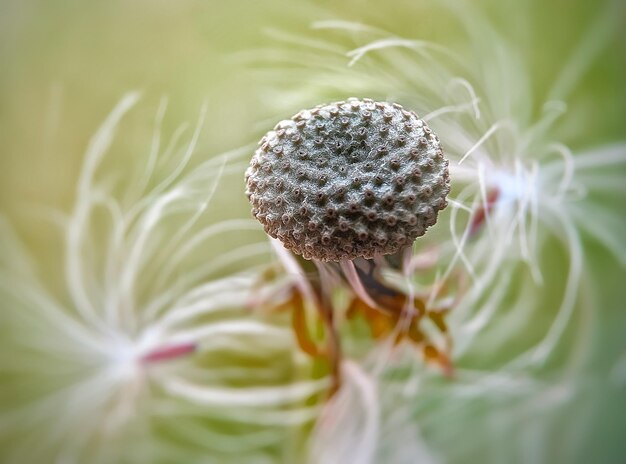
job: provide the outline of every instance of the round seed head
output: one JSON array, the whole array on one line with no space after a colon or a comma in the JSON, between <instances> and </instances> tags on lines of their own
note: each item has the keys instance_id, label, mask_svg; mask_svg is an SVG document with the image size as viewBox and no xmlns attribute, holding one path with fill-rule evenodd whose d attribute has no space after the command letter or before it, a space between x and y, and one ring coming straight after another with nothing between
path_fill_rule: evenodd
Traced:
<instances>
[{"instance_id":1,"label":"round seed head","mask_svg":"<svg viewBox=\"0 0 626 464\"><path fill-rule=\"evenodd\" d=\"M281 121L275 129L264 136L246 172L247 195L251 203L254 216L260 221L269 235L282 241L286 248L308 259L335 261L393 253L410 244L436 222L438 212L447 205L445 199L450 189L447 164L437 136L415 113L403 109L400 105L368 100L349 99L344 102L337 102L302 111L289 120Z\"/></svg>"}]
</instances>

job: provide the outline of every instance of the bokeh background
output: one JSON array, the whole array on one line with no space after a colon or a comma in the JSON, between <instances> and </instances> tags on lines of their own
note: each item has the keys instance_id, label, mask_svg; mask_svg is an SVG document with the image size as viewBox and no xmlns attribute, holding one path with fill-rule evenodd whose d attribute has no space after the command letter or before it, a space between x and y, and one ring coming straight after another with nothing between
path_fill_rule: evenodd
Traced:
<instances>
[{"instance_id":1,"label":"bokeh background","mask_svg":"<svg viewBox=\"0 0 626 464\"><path fill-rule=\"evenodd\" d=\"M80 168L90 138L123 94L133 89L142 92L141 104L126 118L123 136L115 142L110 169L118 172L138 154L147 151L159 102L166 96L168 103L162 131L170 134L184 121L193 127L204 104L208 111L189 169L223 152L253 143L276 122L300 109L301 102L314 104L353 95L349 82L342 91L304 89L284 75L289 66L262 59L293 45L293 37L311 41L327 33L310 27L314 21L338 19L367 24L403 37L426 39L463 51L462 32L444 9L420 1L394 0L386 2L346 1L149 1L145 0L104 2L3 0L0 5L0 210L40 262L40 278L59 288L62 284L57 271L60 253L53 245L58 238L41 213L52 210L69 211L74 200ZM597 27L601 49L568 98L568 115L556 124L554 137L565 136L571 149L583 151L594 146L622 142L626 135L626 13L615 1L501 1L470 1L523 56L535 100L541 103L564 63L603 11L611 11L605 27ZM539 441L552 450L536 461L534 452L524 456L475 451L469 459L491 458L491 462L624 462L623 432L626 428L626 319L624 270L605 249L591 239L584 242L587 253L586 269L592 270L595 302L594 310L600 314L593 336L595 343L587 368L592 382L582 404L587 422L580 424L582 445L575 454L559 453L559 434L553 432ZM221 182L211 214L224 219L247 217L248 208L244 193L243 174L234 173ZM8 409L24 387L8 373L0 373L1 407ZM601 199L619 219L625 217L624 186ZM466 428L469 441L475 425L470 414L462 414L456 427ZM607 390L602 379L610 375L619 376L619 389ZM443 452L457 443L440 443L435 431L430 438ZM0 301L0 324L13 307ZM0 457L10 454L11 442L1 441ZM9 436L10 424L4 423L0 432ZM461 457L450 452L451 462L462 462Z\"/></svg>"},{"instance_id":2,"label":"bokeh background","mask_svg":"<svg viewBox=\"0 0 626 464\"><path fill-rule=\"evenodd\" d=\"M1 135L4 142L1 178L2 208L18 215L25 202L67 206L72 199L73 185L87 142L119 96L129 90L141 90L154 107L145 109L145 119L153 118L158 99L166 95L170 101L166 124L173 128L183 121L194 121L203 102L209 104L210 122L201 134L201 148L206 157L253 141L271 125L265 119L278 117L276 108L266 107L267 97L260 89L269 83L260 82L241 53L278 45L272 31L310 36L313 21L338 18L375 26L404 37L422 37L451 44L460 34L439 10L413 1L395 1L387 7L354 0L345 2L269 2L240 1L229 4L214 2L69 2L3 1L2 20ZM523 50L537 98L543 96L577 42L603 7L603 3L523 1L515 9L507 2L473 1ZM569 103L575 113L567 122L575 127L586 126L574 141L582 147L622 139L626 99L623 89L626 53L623 28L617 28L613 38L590 69Z\"/></svg>"}]
</instances>

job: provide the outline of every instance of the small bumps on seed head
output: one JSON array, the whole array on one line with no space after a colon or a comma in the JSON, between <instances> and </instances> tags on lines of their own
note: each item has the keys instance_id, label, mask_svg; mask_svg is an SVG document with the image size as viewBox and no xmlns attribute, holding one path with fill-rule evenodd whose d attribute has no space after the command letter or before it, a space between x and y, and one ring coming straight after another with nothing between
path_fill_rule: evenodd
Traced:
<instances>
[{"instance_id":1,"label":"small bumps on seed head","mask_svg":"<svg viewBox=\"0 0 626 464\"><path fill-rule=\"evenodd\" d=\"M414 112L404 110L399 104L354 99L323 105L298 113L289 120L282 121L262 138L246 173L247 195L252 206L252 213L262 224L266 233L282 242L285 247L307 259L323 261L337 261L395 253L412 243L437 221L438 212L447 206L445 199L450 190L448 168L438 137Z\"/></svg>"}]
</instances>

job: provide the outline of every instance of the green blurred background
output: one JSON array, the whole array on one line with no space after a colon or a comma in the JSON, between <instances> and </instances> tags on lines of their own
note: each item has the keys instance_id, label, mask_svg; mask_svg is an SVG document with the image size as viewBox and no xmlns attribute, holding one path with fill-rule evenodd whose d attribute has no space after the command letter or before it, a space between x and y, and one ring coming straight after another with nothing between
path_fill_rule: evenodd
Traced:
<instances>
[{"instance_id":1,"label":"green blurred background","mask_svg":"<svg viewBox=\"0 0 626 464\"><path fill-rule=\"evenodd\" d=\"M163 132L172 133L183 121L195 125L201 106L206 101L209 110L192 165L221 152L254 142L277 120L296 111L288 100L268 103L268 95L280 95L280 88L272 88L271 79L260 81L253 68L259 65L243 59L262 47L281 47L274 31L312 37L323 32L310 30L311 22L323 19L343 19L377 26L403 37L433 39L453 47L461 34L446 17L426 3L407 0L368 2L359 0L302 2L249 0L228 2L190 1L69 1L3 0L0 9L0 211L11 219L30 246L44 257L51 253L47 246L57 238L49 229L39 227L38 212L47 207L68 211L71 206L78 173L88 141L121 96L129 90L141 90L144 96L141 105L129 116L123 140L117 144L116 162L123 167L125 158L145 154L159 100L165 95L169 102ZM476 8L484 9L499 30L523 50L537 102L541 102L564 62L597 15L609 2L552 0L506 1L475 1ZM626 21L620 16L615 35L570 97L568 118L557 127L574 150L624 140L626 120ZM621 352L626 356L624 305L620 271L601 248L590 243L590 267L597 270L598 292L606 313L600 326L601 351L595 354L601 365L605 348L608 360ZM595 422L606 420L606 428L597 430L596 449L588 453L613 457L625 424L622 396L599 400ZM224 184L217 213L233 217L248 215L242 184L234 177ZM615 213L624 215L622 199L615 197ZM593 402L600 396L594 389Z\"/></svg>"},{"instance_id":2,"label":"green blurred background","mask_svg":"<svg viewBox=\"0 0 626 464\"><path fill-rule=\"evenodd\" d=\"M266 118L276 117L275 108L265 108L262 92L268 82L258 82L237 54L278 43L268 31L275 30L311 36L310 23L321 19L345 19L381 27L403 37L433 38L444 43L453 43L458 34L444 17L420 2L403 0L381 3L352 0L341 2L236 1L230 2L176 1L113 1L105 2L6 0L0 5L0 138L3 142L0 160L0 209L19 216L25 204L43 204L64 208L70 204L78 168L89 138L123 93L135 89L145 92L144 119L138 126L149 129L159 99L166 95L170 101L164 129L171 130L183 121L195 122L201 104L208 101L209 117L200 138L198 159L253 141L273 124L259 125ZM474 2L486 11L513 42L522 45L540 99L592 19L602 7L602 2L550 0L515 2ZM574 141L582 147L622 138L626 116L626 95L622 88L626 78L626 28L621 29L610 47L603 52L569 103L579 114L567 119L576 122L582 119L587 126ZM145 147L144 134L138 134L137 147Z\"/></svg>"}]
</instances>

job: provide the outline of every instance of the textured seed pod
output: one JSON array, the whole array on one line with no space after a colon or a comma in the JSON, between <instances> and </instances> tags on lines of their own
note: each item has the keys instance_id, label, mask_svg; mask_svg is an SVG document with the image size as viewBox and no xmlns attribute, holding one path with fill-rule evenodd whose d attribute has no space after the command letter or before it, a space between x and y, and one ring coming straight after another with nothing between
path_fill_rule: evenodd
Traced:
<instances>
[{"instance_id":1,"label":"textured seed pod","mask_svg":"<svg viewBox=\"0 0 626 464\"><path fill-rule=\"evenodd\" d=\"M262 138L246 173L247 194L252 206L252 213L262 224L269 235L280 240L287 248L308 259L335 261L393 253L410 244L436 222L438 212L447 206L445 199L449 191L448 161L444 157L438 138L416 114L405 110L399 105L365 99L349 99L344 102L331 103L300 112L288 120L282 121Z\"/></svg>"}]
</instances>

